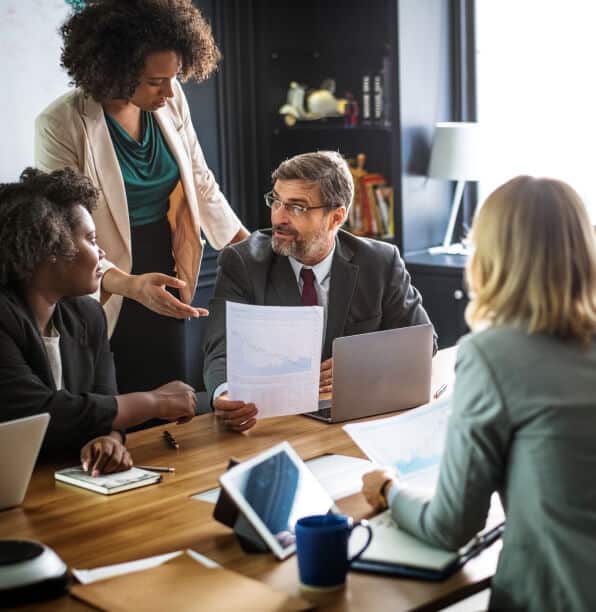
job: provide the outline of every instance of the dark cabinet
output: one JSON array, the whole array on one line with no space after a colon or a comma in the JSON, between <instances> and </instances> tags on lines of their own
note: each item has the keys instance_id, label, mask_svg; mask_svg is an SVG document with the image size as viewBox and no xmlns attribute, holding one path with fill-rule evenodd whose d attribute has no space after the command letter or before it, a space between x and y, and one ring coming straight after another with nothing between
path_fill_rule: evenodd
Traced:
<instances>
[{"instance_id":1,"label":"dark cabinet","mask_svg":"<svg viewBox=\"0 0 596 612\"><path fill-rule=\"evenodd\" d=\"M394 190L394 241L404 252L421 249L440 243L447 222L451 193L448 182L429 180L425 177L434 123L454 119L452 42L453 38L454 8L448 0L382 0L366 3L356 0L304 0L299 3L277 0L231 0L217 4L224 60L221 72L223 88L221 123L226 142L222 163L228 191L250 230L270 225L269 212L262 203L262 195L271 189L271 172L286 158L304 152L323 149L338 151L348 159L364 153L368 172L382 174ZM334 79L338 99L352 94L360 106L358 124L349 127L343 117L312 121L299 121L290 127L279 112L292 81L317 90L326 79ZM368 112L364 100L366 87L369 91Z\"/></svg>"},{"instance_id":2,"label":"dark cabinet","mask_svg":"<svg viewBox=\"0 0 596 612\"><path fill-rule=\"evenodd\" d=\"M464 282L464 270L466 262L466 256L442 255L431 255L426 252L408 254L405 258L407 268L411 275L413 284L421 292L423 299L423 304L429 315L438 335L439 349L454 345L458 339L469 331L465 321L465 309L469 301Z\"/></svg>"},{"instance_id":3,"label":"dark cabinet","mask_svg":"<svg viewBox=\"0 0 596 612\"><path fill-rule=\"evenodd\" d=\"M458 92L461 76L456 58L463 34L459 22L461 4L443 0L377 0L365 4L359 0L304 0L299 3L282 0L227 0L215 3L215 17L224 58L220 73L220 109L218 121L224 144L221 149L222 178L226 193L249 229L270 226L270 213L263 203L263 194L271 189L271 173L281 161L296 154L321 149L335 150L349 158L365 153L367 171L382 174L394 190L394 240L403 254L440 244L448 221L453 186L449 182L429 179L426 175L434 126L439 121L461 120L462 107ZM437 265L432 262L411 262L416 281L439 333L442 347L454 342L465 330L463 319L466 298L457 299L462 288L463 261L451 269L449 263ZM348 127L343 117L318 121L298 121L290 127L279 112L292 81L318 89L325 79L335 79L337 98L352 93L360 105L359 123ZM363 91L366 76L371 95L369 117L365 118ZM375 78L379 78L382 91L380 107L375 110Z\"/></svg>"}]
</instances>

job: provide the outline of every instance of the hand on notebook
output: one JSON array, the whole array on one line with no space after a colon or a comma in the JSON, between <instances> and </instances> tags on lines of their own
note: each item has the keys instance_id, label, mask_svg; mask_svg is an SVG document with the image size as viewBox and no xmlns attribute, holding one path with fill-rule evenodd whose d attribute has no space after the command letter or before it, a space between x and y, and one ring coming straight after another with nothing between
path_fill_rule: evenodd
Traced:
<instances>
[{"instance_id":1,"label":"hand on notebook","mask_svg":"<svg viewBox=\"0 0 596 612\"><path fill-rule=\"evenodd\" d=\"M82 468L93 476L127 470L132 467L133 463L132 459L128 451L122 442L114 437L110 436L100 436L88 442L81 450L80 457Z\"/></svg>"},{"instance_id":2,"label":"hand on notebook","mask_svg":"<svg viewBox=\"0 0 596 612\"><path fill-rule=\"evenodd\" d=\"M329 358L321 363L320 372L320 380L319 393L332 393L333 373L333 358Z\"/></svg>"},{"instance_id":3,"label":"hand on notebook","mask_svg":"<svg viewBox=\"0 0 596 612\"><path fill-rule=\"evenodd\" d=\"M231 430L241 432L249 429L256 424L256 419L257 409L254 403L246 403L241 400L232 400L228 399L227 392L222 394L213 400L213 405L215 414L219 421Z\"/></svg>"},{"instance_id":4,"label":"hand on notebook","mask_svg":"<svg viewBox=\"0 0 596 612\"><path fill-rule=\"evenodd\" d=\"M388 506L386 495L390 485L397 481L395 473L386 469L377 469L362 475L363 485L362 492L369 504L376 510L385 510Z\"/></svg>"}]
</instances>

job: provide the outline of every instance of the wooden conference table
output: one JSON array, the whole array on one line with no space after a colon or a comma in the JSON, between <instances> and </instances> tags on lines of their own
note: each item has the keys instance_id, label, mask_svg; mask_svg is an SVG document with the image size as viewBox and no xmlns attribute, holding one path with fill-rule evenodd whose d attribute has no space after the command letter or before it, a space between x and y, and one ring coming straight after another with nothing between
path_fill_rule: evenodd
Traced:
<instances>
[{"instance_id":1,"label":"wooden conference table","mask_svg":"<svg viewBox=\"0 0 596 612\"><path fill-rule=\"evenodd\" d=\"M54 481L53 471L66 465L42 465L37 467L23 505L0 513L0 538L29 538L41 541L53 548L69 567L88 569L187 548L194 549L228 568L262 581L277 589L300 595L295 555L282 563L269 554L247 554L242 551L231 530L212 520L213 504L191 499L191 495L215 487L231 456L245 459L284 440L288 440L304 460L328 453L364 456L338 424L329 425L300 416L284 417L260 421L252 431L243 435L223 431L211 415L203 415L184 425L169 427L181 447L177 450L169 448L162 439L162 426L129 435L128 445L137 464L175 466L175 474L165 474L160 484L107 497ZM486 587L495 570L500 546L492 546L448 580L440 583L429 583L351 572L345 590L325 599L320 609L337 611L368 610L427 610L436 609ZM87 605L66 595L59 599L18 609L68 611L88 610ZM370 509L358 493L337 503L343 511L357 517L366 516Z\"/></svg>"}]
</instances>

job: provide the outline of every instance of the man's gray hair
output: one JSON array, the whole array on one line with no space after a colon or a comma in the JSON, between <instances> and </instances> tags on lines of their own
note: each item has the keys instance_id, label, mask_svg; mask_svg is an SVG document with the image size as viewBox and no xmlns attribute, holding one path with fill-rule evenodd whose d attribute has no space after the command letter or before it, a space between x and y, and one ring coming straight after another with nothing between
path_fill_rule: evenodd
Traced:
<instances>
[{"instance_id":1,"label":"man's gray hair","mask_svg":"<svg viewBox=\"0 0 596 612\"><path fill-rule=\"evenodd\" d=\"M349 211L354 195L354 185L353 178L348 165L344 158L339 153L332 151L319 151L297 155L284 161L279 166L272 174L272 181L273 185L277 180L301 180L311 183L318 183L321 195L321 204L328 206L345 206Z\"/></svg>"}]
</instances>

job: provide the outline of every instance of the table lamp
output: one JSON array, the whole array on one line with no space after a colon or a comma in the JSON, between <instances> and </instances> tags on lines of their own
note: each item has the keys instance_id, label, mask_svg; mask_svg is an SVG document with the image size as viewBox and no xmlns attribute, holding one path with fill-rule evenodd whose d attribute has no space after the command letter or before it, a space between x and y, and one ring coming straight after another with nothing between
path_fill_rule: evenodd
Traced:
<instances>
[{"instance_id":1,"label":"table lamp","mask_svg":"<svg viewBox=\"0 0 596 612\"><path fill-rule=\"evenodd\" d=\"M466 181L477 181L480 177L480 133L479 124L474 122L445 122L436 124L434 138L428 172L429 177L457 181L446 231L442 245L430 248L429 253L440 253L465 254L465 247L460 244L452 244L454 229L462 199Z\"/></svg>"}]
</instances>

